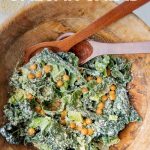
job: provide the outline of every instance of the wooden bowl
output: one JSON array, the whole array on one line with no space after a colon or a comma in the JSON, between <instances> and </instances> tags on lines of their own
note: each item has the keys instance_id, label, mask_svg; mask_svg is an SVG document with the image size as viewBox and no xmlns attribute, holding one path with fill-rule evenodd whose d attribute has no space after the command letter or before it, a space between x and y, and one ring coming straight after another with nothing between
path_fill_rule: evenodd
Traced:
<instances>
[{"instance_id":1,"label":"wooden bowl","mask_svg":"<svg viewBox=\"0 0 150 150\"><path fill-rule=\"evenodd\" d=\"M0 105L1 125L3 122L3 105L7 103L9 87L8 85L9 79L12 73L17 62L22 58L23 54L25 48L39 42L45 41L54 40L61 34L68 31L75 32L80 30L97 18L101 16L111 9L117 5L111 2L105 2L104 0L96 2L92 1L81 0L78 2L67 2L63 1L55 2L45 2L35 3L21 12L15 17L8 22L1 26L0 33ZM132 82L128 85L131 101L143 119L143 123L130 123L120 134L121 139L120 143L110 148L112 150L150 150L150 139L149 141L150 133L150 100L149 102L150 94L149 90L150 88L150 54L141 54L139 55L121 55L127 58L133 62L132 70L133 78ZM150 32L148 27L138 18L135 15L131 14L108 27L96 33L92 38L102 41L109 42L117 42L140 41L145 41L150 40ZM21 145L17 146L8 144L1 136L0 141L0 149L5 150L33 150L33 148Z\"/></svg>"}]
</instances>

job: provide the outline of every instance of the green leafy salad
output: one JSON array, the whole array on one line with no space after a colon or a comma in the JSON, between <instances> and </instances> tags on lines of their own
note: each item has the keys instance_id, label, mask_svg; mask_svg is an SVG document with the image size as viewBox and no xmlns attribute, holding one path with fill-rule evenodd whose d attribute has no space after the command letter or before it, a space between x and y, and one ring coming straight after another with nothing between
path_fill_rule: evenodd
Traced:
<instances>
[{"instance_id":1,"label":"green leafy salad","mask_svg":"<svg viewBox=\"0 0 150 150\"><path fill-rule=\"evenodd\" d=\"M42 52L30 59L30 62L22 66L16 68L10 80L10 84L12 89L7 105L4 106L4 112L8 121L0 130L1 135L11 144L23 144L28 145L32 144L40 150L104 150L109 149L110 146L119 142L118 133L125 128L126 124L136 121L140 121L141 119L137 112L130 103L127 88L126 90L127 83L131 81L131 71L130 73L131 64L126 60L118 57L110 56L99 56L80 66L78 64L78 59L72 52L66 53L54 53L45 48Z\"/></svg>"}]
</instances>

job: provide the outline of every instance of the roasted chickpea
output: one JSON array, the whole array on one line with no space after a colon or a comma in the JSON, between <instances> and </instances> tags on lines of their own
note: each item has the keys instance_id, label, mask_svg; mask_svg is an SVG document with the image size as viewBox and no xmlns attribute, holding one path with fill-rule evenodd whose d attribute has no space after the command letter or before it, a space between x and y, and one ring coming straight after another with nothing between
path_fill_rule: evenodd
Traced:
<instances>
[{"instance_id":1,"label":"roasted chickpea","mask_svg":"<svg viewBox=\"0 0 150 150\"><path fill-rule=\"evenodd\" d=\"M101 115L103 111L101 110L103 109L97 108L96 113L97 115Z\"/></svg>"},{"instance_id":2,"label":"roasted chickpea","mask_svg":"<svg viewBox=\"0 0 150 150\"><path fill-rule=\"evenodd\" d=\"M108 96L107 95L103 95L101 98L101 99L104 103L108 98Z\"/></svg>"},{"instance_id":3,"label":"roasted chickpea","mask_svg":"<svg viewBox=\"0 0 150 150\"><path fill-rule=\"evenodd\" d=\"M100 102L97 107L100 109L103 109L105 107L104 103Z\"/></svg>"},{"instance_id":4,"label":"roasted chickpea","mask_svg":"<svg viewBox=\"0 0 150 150\"><path fill-rule=\"evenodd\" d=\"M49 109L52 111L57 111L57 107L53 106Z\"/></svg>"},{"instance_id":5,"label":"roasted chickpea","mask_svg":"<svg viewBox=\"0 0 150 150\"><path fill-rule=\"evenodd\" d=\"M61 118L60 123L61 124L65 126L66 124L66 120L64 119L62 120Z\"/></svg>"},{"instance_id":6,"label":"roasted chickpea","mask_svg":"<svg viewBox=\"0 0 150 150\"><path fill-rule=\"evenodd\" d=\"M86 130L88 130L88 133L86 133L90 136L91 135L93 135L94 131L94 130L90 128Z\"/></svg>"},{"instance_id":7,"label":"roasted chickpea","mask_svg":"<svg viewBox=\"0 0 150 150\"><path fill-rule=\"evenodd\" d=\"M39 113L41 113L39 112L43 109L39 106L36 106L35 109L36 112Z\"/></svg>"},{"instance_id":8,"label":"roasted chickpea","mask_svg":"<svg viewBox=\"0 0 150 150\"><path fill-rule=\"evenodd\" d=\"M65 74L63 77L64 82L65 81L69 81L70 79L70 77L69 76Z\"/></svg>"},{"instance_id":9,"label":"roasted chickpea","mask_svg":"<svg viewBox=\"0 0 150 150\"><path fill-rule=\"evenodd\" d=\"M61 103L59 100L56 100L53 104L53 106L57 108L60 107Z\"/></svg>"},{"instance_id":10,"label":"roasted chickpea","mask_svg":"<svg viewBox=\"0 0 150 150\"><path fill-rule=\"evenodd\" d=\"M115 91L116 90L116 86L114 84L110 86L110 89L111 91Z\"/></svg>"},{"instance_id":11,"label":"roasted chickpea","mask_svg":"<svg viewBox=\"0 0 150 150\"><path fill-rule=\"evenodd\" d=\"M84 87L81 89L83 94L87 93L89 91L87 87Z\"/></svg>"},{"instance_id":12,"label":"roasted chickpea","mask_svg":"<svg viewBox=\"0 0 150 150\"><path fill-rule=\"evenodd\" d=\"M61 118L64 119L65 119L65 118L67 115L67 111L65 110L61 112Z\"/></svg>"},{"instance_id":13,"label":"roasted chickpea","mask_svg":"<svg viewBox=\"0 0 150 150\"><path fill-rule=\"evenodd\" d=\"M44 68L45 73L47 73L51 72L53 68L52 67L51 65L45 65Z\"/></svg>"},{"instance_id":14,"label":"roasted chickpea","mask_svg":"<svg viewBox=\"0 0 150 150\"><path fill-rule=\"evenodd\" d=\"M102 78L101 77L97 77L96 83L97 82L99 84L102 82Z\"/></svg>"},{"instance_id":15,"label":"roasted chickpea","mask_svg":"<svg viewBox=\"0 0 150 150\"><path fill-rule=\"evenodd\" d=\"M40 71L35 74L36 78L41 78L42 76L42 72Z\"/></svg>"},{"instance_id":16,"label":"roasted chickpea","mask_svg":"<svg viewBox=\"0 0 150 150\"><path fill-rule=\"evenodd\" d=\"M90 118L86 118L85 121L86 124L88 125L92 123L92 120Z\"/></svg>"},{"instance_id":17,"label":"roasted chickpea","mask_svg":"<svg viewBox=\"0 0 150 150\"><path fill-rule=\"evenodd\" d=\"M43 103L38 99L36 99L36 102L40 104Z\"/></svg>"},{"instance_id":18,"label":"roasted chickpea","mask_svg":"<svg viewBox=\"0 0 150 150\"><path fill-rule=\"evenodd\" d=\"M34 128L29 128L27 132L29 136L34 136L36 131L35 130Z\"/></svg>"},{"instance_id":19,"label":"roasted chickpea","mask_svg":"<svg viewBox=\"0 0 150 150\"><path fill-rule=\"evenodd\" d=\"M36 64L32 64L30 67L30 70L36 70L37 69L37 65Z\"/></svg>"},{"instance_id":20,"label":"roasted chickpea","mask_svg":"<svg viewBox=\"0 0 150 150\"><path fill-rule=\"evenodd\" d=\"M76 126L76 130L81 131L82 130L82 126Z\"/></svg>"},{"instance_id":21,"label":"roasted chickpea","mask_svg":"<svg viewBox=\"0 0 150 150\"><path fill-rule=\"evenodd\" d=\"M91 76L89 76L85 79L88 81L94 80L93 79L93 77Z\"/></svg>"},{"instance_id":22,"label":"roasted chickpea","mask_svg":"<svg viewBox=\"0 0 150 150\"><path fill-rule=\"evenodd\" d=\"M28 76L28 79L34 79L35 77L36 76L32 73L30 73L26 76Z\"/></svg>"},{"instance_id":23,"label":"roasted chickpea","mask_svg":"<svg viewBox=\"0 0 150 150\"><path fill-rule=\"evenodd\" d=\"M40 115L44 116L45 115L45 111L43 109L40 111Z\"/></svg>"},{"instance_id":24,"label":"roasted chickpea","mask_svg":"<svg viewBox=\"0 0 150 150\"><path fill-rule=\"evenodd\" d=\"M59 87L59 88L63 86L64 82L63 84L63 81L59 80L57 82L57 87Z\"/></svg>"},{"instance_id":25,"label":"roasted chickpea","mask_svg":"<svg viewBox=\"0 0 150 150\"><path fill-rule=\"evenodd\" d=\"M110 100L115 100L116 98L116 94L110 94L109 96Z\"/></svg>"},{"instance_id":26,"label":"roasted chickpea","mask_svg":"<svg viewBox=\"0 0 150 150\"><path fill-rule=\"evenodd\" d=\"M81 133L81 134L86 135L88 134L88 130L86 128L82 128Z\"/></svg>"},{"instance_id":27,"label":"roasted chickpea","mask_svg":"<svg viewBox=\"0 0 150 150\"><path fill-rule=\"evenodd\" d=\"M83 120L83 126L86 126L87 125L85 120Z\"/></svg>"},{"instance_id":28,"label":"roasted chickpea","mask_svg":"<svg viewBox=\"0 0 150 150\"><path fill-rule=\"evenodd\" d=\"M27 94L27 99L30 100L32 100L34 98L32 94L30 93Z\"/></svg>"},{"instance_id":29,"label":"roasted chickpea","mask_svg":"<svg viewBox=\"0 0 150 150\"><path fill-rule=\"evenodd\" d=\"M75 129L76 128L76 124L73 122L71 122L69 126L71 129Z\"/></svg>"},{"instance_id":30,"label":"roasted chickpea","mask_svg":"<svg viewBox=\"0 0 150 150\"><path fill-rule=\"evenodd\" d=\"M109 95L114 95L115 93L115 91L109 91Z\"/></svg>"}]
</instances>

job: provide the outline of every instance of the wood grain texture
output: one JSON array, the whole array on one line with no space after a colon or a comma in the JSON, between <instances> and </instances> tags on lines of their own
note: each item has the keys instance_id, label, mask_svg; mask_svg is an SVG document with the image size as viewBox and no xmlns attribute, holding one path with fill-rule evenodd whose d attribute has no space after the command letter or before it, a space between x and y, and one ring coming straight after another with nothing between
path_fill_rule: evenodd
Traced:
<instances>
[{"instance_id":1,"label":"wood grain texture","mask_svg":"<svg viewBox=\"0 0 150 150\"><path fill-rule=\"evenodd\" d=\"M3 123L2 115L3 116L2 110L3 106L7 101L9 88L8 83L10 77L16 64L22 57L24 48L43 41L55 40L59 35L67 31L77 32L82 29L95 19L101 16L117 5L115 3L102 1L96 2L88 2L84 0L79 1L81 2L66 2L62 1L56 2L43 2L35 4L22 11L22 12L1 27L0 32L0 100L0 112L1 118L0 122ZM128 87L131 101L138 111L143 118L143 122L139 124L140 123L133 123L129 124L125 130L120 133L121 142L110 149L114 150L150 150L150 139L149 141L150 133L150 110L150 106L149 101L150 95L148 91L150 88L150 55L141 54L139 55L121 55L127 58L133 62L132 71L133 76L133 80ZM135 15L131 14L106 28L96 33L92 38L103 41L110 42L117 42L140 41L150 41L150 33L149 29L142 21L138 19ZM4 150L30 150L34 148L29 147L21 146L23 145L18 146L7 144L1 136L0 141L0 147Z\"/></svg>"}]
</instances>

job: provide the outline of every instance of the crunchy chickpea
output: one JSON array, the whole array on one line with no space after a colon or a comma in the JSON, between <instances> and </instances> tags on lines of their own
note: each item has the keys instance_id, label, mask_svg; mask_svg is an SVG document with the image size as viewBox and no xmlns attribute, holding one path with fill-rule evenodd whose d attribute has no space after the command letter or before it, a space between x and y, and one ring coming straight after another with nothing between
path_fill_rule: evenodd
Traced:
<instances>
[{"instance_id":1,"label":"crunchy chickpea","mask_svg":"<svg viewBox=\"0 0 150 150\"><path fill-rule=\"evenodd\" d=\"M30 100L32 100L34 98L32 94L30 93L27 94L27 99Z\"/></svg>"},{"instance_id":2,"label":"crunchy chickpea","mask_svg":"<svg viewBox=\"0 0 150 150\"><path fill-rule=\"evenodd\" d=\"M102 82L102 77L97 77L97 80L96 81L98 84Z\"/></svg>"},{"instance_id":3,"label":"crunchy chickpea","mask_svg":"<svg viewBox=\"0 0 150 150\"><path fill-rule=\"evenodd\" d=\"M88 129L86 130L88 130L88 134L89 136L93 134L94 132L94 130L90 128Z\"/></svg>"},{"instance_id":4,"label":"crunchy chickpea","mask_svg":"<svg viewBox=\"0 0 150 150\"><path fill-rule=\"evenodd\" d=\"M40 71L35 74L36 78L41 78L42 76L42 72Z\"/></svg>"},{"instance_id":5,"label":"crunchy chickpea","mask_svg":"<svg viewBox=\"0 0 150 150\"><path fill-rule=\"evenodd\" d=\"M81 131L82 130L82 126L76 126L76 130Z\"/></svg>"},{"instance_id":6,"label":"crunchy chickpea","mask_svg":"<svg viewBox=\"0 0 150 150\"><path fill-rule=\"evenodd\" d=\"M36 102L40 104L43 103L38 99L36 99Z\"/></svg>"},{"instance_id":7,"label":"crunchy chickpea","mask_svg":"<svg viewBox=\"0 0 150 150\"><path fill-rule=\"evenodd\" d=\"M102 113L102 109L98 108L97 107L96 113L97 115L101 115Z\"/></svg>"},{"instance_id":8,"label":"crunchy chickpea","mask_svg":"<svg viewBox=\"0 0 150 150\"><path fill-rule=\"evenodd\" d=\"M81 134L86 135L88 134L88 130L86 128L82 128L81 133Z\"/></svg>"},{"instance_id":9,"label":"crunchy chickpea","mask_svg":"<svg viewBox=\"0 0 150 150\"><path fill-rule=\"evenodd\" d=\"M61 124L65 126L66 124L66 120L64 119L62 120L61 118L60 123Z\"/></svg>"},{"instance_id":10,"label":"crunchy chickpea","mask_svg":"<svg viewBox=\"0 0 150 150\"><path fill-rule=\"evenodd\" d=\"M52 67L51 65L45 65L44 68L45 73L47 73L51 72L53 68Z\"/></svg>"},{"instance_id":11,"label":"crunchy chickpea","mask_svg":"<svg viewBox=\"0 0 150 150\"><path fill-rule=\"evenodd\" d=\"M57 108L60 107L61 103L59 100L56 100L53 104L53 106Z\"/></svg>"},{"instance_id":12,"label":"crunchy chickpea","mask_svg":"<svg viewBox=\"0 0 150 150\"><path fill-rule=\"evenodd\" d=\"M101 99L104 103L108 98L108 96L107 95L103 95L101 98Z\"/></svg>"},{"instance_id":13,"label":"crunchy chickpea","mask_svg":"<svg viewBox=\"0 0 150 150\"><path fill-rule=\"evenodd\" d=\"M84 119L83 124L83 126L86 126L87 125Z\"/></svg>"},{"instance_id":14,"label":"crunchy chickpea","mask_svg":"<svg viewBox=\"0 0 150 150\"><path fill-rule=\"evenodd\" d=\"M67 111L65 110L61 112L61 118L64 119L65 119L65 118L67 115Z\"/></svg>"},{"instance_id":15,"label":"crunchy chickpea","mask_svg":"<svg viewBox=\"0 0 150 150\"><path fill-rule=\"evenodd\" d=\"M39 113L41 113L39 112L43 109L39 106L36 106L35 109L36 112Z\"/></svg>"},{"instance_id":16,"label":"crunchy chickpea","mask_svg":"<svg viewBox=\"0 0 150 150\"><path fill-rule=\"evenodd\" d=\"M40 111L40 115L44 116L45 115L45 111L43 109Z\"/></svg>"},{"instance_id":17,"label":"crunchy chickpea","mask_svg":"<svg viewBox=\"0 0 150 150\"><path fill-rule=\"evenodd\" d=\"M76 128L76 124L73 122L71 122L69 126L71 129L75 129Z\"/></svg>"},{"instance_id":18,"label":"crunchy chickpea","mask_svg":"<svg viewBox=\"0 0 150 150\"><path fill-rule=\"evenodd\" d=\"M88 81L94 80L93 79L93 77L91 76L89 76L85 79Z\"/></svg>"},{"instance_id":19,"label":"crunchy chickpea","mask_svg":"<svg viewBox=\"0 0 150 150\"><path fill-rule=\"evenodd\" d=\"M115 100L116 98L116 94L110 94L109 96L110 100Z\"/></svg>"},{"instance_id":20,"label":"crunchy chickpea","mask_svg":"<svg viewBox=\"0 0 150 150\"><path fill-rule=\"evenodd\" d=\"M65 81L69 81L70 79L70 77L69 76L65 74L63 77L64 82Z\"/></svg>"},{"instance_id":21,"label":"crunchy chickpea","mask_svg":"<svg viewBox=\"0 0 150 150\"><path fill-rule=\"evenodd\" d=\"M32 73L30 73L26 76L28 76L28 79L34 79L35 77L36 76Z\"/></svg>"},{"instance_id":22,"label":"crunchy chickpea","mask_svg":"<svg viewBox=\"0 0 150 150\"><path fill-rule=\"evenodd\" d=\"M63 81L59 80L57 82L57 87L59 87L59 88L63 86Z\"/></svg>"},{"instance_id":23,"label":"crunchy chickpea","mask_svg":"<svg viewBox=\"0 0 150 150\"><path fill-rule=\"evenodd\" d=\"M37 69L37 65L36 64L32 64L29 68L31 69L29 70L36 70Z\"/></svg>"},{"instance_id":24,"label":"crunchy chickpea","mask_svg":"<svg viewBox=\"0 0 150 150\"><path fill-rule=\"evenodd\" d=\"M92 123L92 120L90 118L86 118L85 121L86 124L88 125Z\"/></svg>"},{"instance_id":25,"label":"crunchy chickpea","mask_svg":"<svg viewBox=\"0 0 150 150\"><path fill-rule=\"evenodd\" d=\"M53 106L49 109L51 109L51 111L56 111L57 109L57 107Z\"/></svg>"},{"instance_id":26,"label":"crunchy chickpea","mask_svg":"<svg viewBox=\"0 0 150 150\"><path fill-rule=\"evenodd\" d=\"M105 107L104 103L100 102L97 107L100 109L103 109Z\"/></svg>"},{"instance_id":27,"label":"crunchy chickpea","mask_svg":"<svg viewBox=\"0 0 150 150\"><path fill-rule=\"evenodd\" d=\"M115 93L115 91L109 91L109 95L114 95Z\"/></svg>"},{"instance_id":28,"label":"crunchy chickpea","mask_svg":"<svg viewBox=\"0 0 150 150\"><path fill-rule=\"evenodd\" d=\"M27 132L29 136L34 136L36 131L35 130L34 128L29 128Z\"/></svg>"},{"instance_id":29,"label":"crunchy chickpea","mask_svg":"<svg viewBox=\"0 0 150 150\"><path fill-rule=\"evenodd\" d=\"M88 92L88 88L86 87L84 87L81 89L83 94L87 93Z\"/></svg>"},{"instance_id":30,"label":"crunchy chickpea","mask_svg":"<svg viewBox=\"0 0 150 150\"><path fill-rule=\"evenodd\" d=\"M110 89L111 91L115 91L116 90L116 86L114 84L110 86Z\"/></svg>"}]
</instances>

